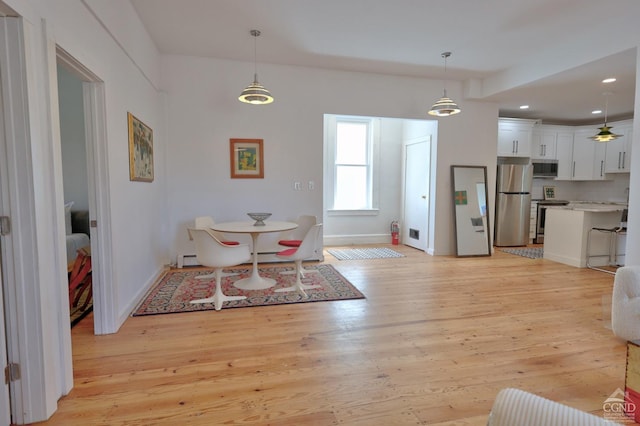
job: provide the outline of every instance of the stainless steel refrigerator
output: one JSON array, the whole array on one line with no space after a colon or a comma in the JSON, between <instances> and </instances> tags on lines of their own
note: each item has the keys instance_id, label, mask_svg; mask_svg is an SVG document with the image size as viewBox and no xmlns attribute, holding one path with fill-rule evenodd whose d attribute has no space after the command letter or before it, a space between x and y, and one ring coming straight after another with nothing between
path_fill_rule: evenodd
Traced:
<instances>
[{"instance_id":1,"label":"stainless steel refrigerator","mask_svg":"<svg viewBox=\"0 0 640 426\"><path fill-rule=\"evenodd\" d=\"M533 169L530 165L518 164L498 164L497 178L494 246L526 246L529 240L531 197L531 190Z\"/></svg>"}]
</instances>

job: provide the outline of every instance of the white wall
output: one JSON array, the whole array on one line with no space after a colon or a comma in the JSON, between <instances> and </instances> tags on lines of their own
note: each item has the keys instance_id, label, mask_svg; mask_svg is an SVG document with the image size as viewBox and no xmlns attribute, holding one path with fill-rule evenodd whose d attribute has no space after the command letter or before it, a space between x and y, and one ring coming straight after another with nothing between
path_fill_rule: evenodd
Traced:
<instances>
[{"instance_id":1,"label":"white wall","mask_svg":"<svg viewBox=\"0 0 640 426\"><path fill-rule=\"evenodd\" d=\"M5 2L24 18L28 89L29 136L24 142L31 157L17 167L26 166L33 170L33 178L20 183L33 186L13 202L21 204L16 208L35 218L34 239L21 243L37 245L31 249L34 255L27 259L17 259L18 263L30 264L37 273L37 282L19 283L19 290L30 303L32 321L17 325L25 342L21 348L12 347L13 352L32 346L40 349L21 358L24 379L28 385L23 392L27 422L43 420L55 409L56 400L70 388L70 339L64 339L68 334L68 308L63 308L66 298L66 275L55 271L66 271L64 251L64 220L52 212L62 211L64 200L58 131L57 112L52 110L57 98L56 82L55 43L62 48L104 82L106 103L105 108L106 156L110 205L106 207L108 218L97 217L99 226L106 221L111 223L112 263L100 266L111 269L111 280L101 284L109 287L114 295L113 318L105 332L115 332L128 316L132 308L168 261L169 244L167 238L165 147L163 98L155 85L159 68L157 51L144 31L129 1L119 0L104 2L85 0L6 0ZM127 111L133 113L154 129L154 143L156 180L152 183L129 182L127 127ZM103 13L119 23L108 31L99 16ZM99 5L99 10L88 10L89 3Z\"/></svg>"},{"instance_id":2,"label":"white wall","mask_svg":"<svg viewBox=\"0 0 640 426\"><path fill-rule=\"evenodd\" d=\"M167 94L169 136L167 162L169 176L168 192L172 257L182 252L193 252L192 243L188 241L186 228L196 215L213 215L216 220L242 220L248 211L265 210L273 213L272 219L288 219L306 213L322 217L323 137L323 117L324 113L415 119L426 119L428 109L440 95L442 81L263 64L259 64L260 82L270 89L276 100L272 105L260 106L241 104L236 97L252 78L252 64L225 60L177 56L162 56L162 87ZM437 154L438 158L436 195L435 254L453 254L453 231L449 169L450 164L488 165L491 188L495 178L497 127L498 110L495 104L460 100L460 85L449 83L448 94L461 105L463 112L456 116L440 119ZM265 150L265 179L229 179L229 138L263 138ZM294 180L316 182L315 190L293 191ZM309 86L316 88L309 94Z\"/></svg>"},{"instance_id":3,"label":"white wall","mask_svg":"<svg viewBox=\"0 0 640 426\"><path fill-rule=\"evenodd\" d=\"M632 153L631 160L629 209L628 218L628 231L625 264L628 265L640 265L640 155L637 154L640 152L640 120L634 118L633 128ZM636 54L636 82L635 105L635 111L640 111L640 70L640 55ZM637 44L640 45L640 40L636 40Z\"/></svg>"},{"instance_id":4,"label":"white wall","mask_svg":"<svg viewBox=\"0 0 640 426\"><path fill-rule=\"evenodd\" d=\"M135 301L153 281L164 264L168 262L165 207L164 128L163 98L156 86L157 82L151 79L159 68L157 51L144 32L135 12L128 1L90 2L86 4L99 5L99 9L89 10L79 1L37 1L39 10L48 12L45 17L57 44L105 82L106 92L106 125L111 205L110 212L113 265L113 282L104 284L114 286L118 327L126 319ZM154 157L155 179L153 183L131 182L129 178L127 112L131 112L154 130ZM106 31L93 13L106 22L116 14L119 24ZM156 58L149 63L148 57L136 55L139 44L146 46L145 54ZM125 36L118 33L125 28Z\"/></svg>"}]
</instances>

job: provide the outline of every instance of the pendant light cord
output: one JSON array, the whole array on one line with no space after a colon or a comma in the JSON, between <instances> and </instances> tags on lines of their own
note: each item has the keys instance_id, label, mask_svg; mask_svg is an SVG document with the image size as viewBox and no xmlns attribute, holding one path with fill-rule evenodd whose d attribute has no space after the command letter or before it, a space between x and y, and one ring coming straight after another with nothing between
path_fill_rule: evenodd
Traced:
<instances>
[{"instance_id":1,"label":"pendant light cord","mask_svg":"<svg viewBox=\"0 0 640 426\"><path fill-rule=\"evenodd\" d=\"M447 74L447 59L448 55L445 53L443 54L444 60L444 82L443 80L444 95L446 96Z\"/></svg>"},{"instance_id":2,"label":"pendant light cord","mask_svg":"<svg viewBox=\"0 0 640 426\"><path fill-rule=\"evenodd\" d=\"M256 31L257 32L253 33L254 37L254 80L257 80L257 38L260 33Z\"/></svg>"},{"instance_id":3,"label":"pendant light cord","mask_svg":"<svg viewBox=\"0 0 640 426\"><path fill-rule=\"evenodd\" d=\"M443 89L444 94L445 98L447 96L446 92L447 78L447 59L451 54L451 52L444 52L440 55L444 58L444 70Z\"/></svg>"}]
</instances>

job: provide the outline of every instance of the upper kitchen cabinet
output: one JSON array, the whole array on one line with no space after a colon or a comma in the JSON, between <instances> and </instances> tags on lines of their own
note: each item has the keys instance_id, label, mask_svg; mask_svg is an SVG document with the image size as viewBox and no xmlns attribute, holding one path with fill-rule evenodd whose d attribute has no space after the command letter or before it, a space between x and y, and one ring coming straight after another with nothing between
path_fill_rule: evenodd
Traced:
<instances>
[{"instance_id":1,"label":"upper kitchen cabinet","mask_svg":"<svg viewBox=\"0 0 640 426\"><path fill-rule=\"evenodd\" d=\"M500 118L498 125L498 156L507 157L531 157L531 144L533 128L536 121L532 120L505 118Z\"/></svg>"},{"instance_id":2,"label":"upper kitchen cabinet","mask_svg":"<svg viewBox=\"0 0 640 426\"><path fill-rule=\"evenodd\" d=\"M605 142L599 143L605 146L606 152L605 173L626 173L630 172L630 167L632 139L632 133L633 125L632 121L623 121L625 122L611 123L613 133L621 135L619 138L609 142Z\"/></svg>"},{"instance_id":3,"label":"upper kitchen cabinet","mask_svg":"<svg viewBox=\"0 0 640 426\"><path fill-rule=\"evenodd\" d=\"M531 155L531 159L555 159L556 153L556 134L553 132L544 131L540 129L534 129L532 134Z\"/></svg>"},{"instance_id":4,"label":"upper kitchen cabinet","mask_svg":"<svg viewBox=\"0 0 640 426\"><path fill-rule=\"evenodd\" d=\"M557 180L600 180L604 179L605 147L589 138L593 135L593 130L589 127L583 128L576 128L571 136L565 133L558 135L557 144L558 174Z\"/></svg>"},{"instance_id":5,"label":"upper kitchen cabinet","mask_svg":"<svg viewBox=\"0 0 640 426\"><path fill-rule=\"evenodd\" d=\"M573 127L567 126L545 125L536 125L533 130L532 136L531 153L532 159L557 159L557 144L558 138L568 138L573 139Z\"/></svg>"}]
</instances>

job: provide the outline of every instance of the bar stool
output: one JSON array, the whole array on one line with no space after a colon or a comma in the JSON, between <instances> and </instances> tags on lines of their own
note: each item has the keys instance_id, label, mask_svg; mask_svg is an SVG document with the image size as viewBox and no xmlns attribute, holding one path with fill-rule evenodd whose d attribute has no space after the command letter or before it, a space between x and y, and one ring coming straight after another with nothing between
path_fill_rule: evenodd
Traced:
<instances>
[{"instance_id":1,"label":"bar stool","mask_svg":"<svg viewBox=\"0 0 640 426\"><path fill-rule=\"evenodd\" d=\"M589 230L587 238L586 257L586 265L588 268L615 275L615 270L610 270L591 265L590 261L592 258L603 257L608 257L608 266L618 267L622 265L617 264L617 257L625 254L618 254L617 251L618 235L626 235L627 229L627 223L628 209L623 209L621 220L619 226L612 228L593 227ZM591 254L591 240L593 231L597 232L609 234L609 244L608 253L604 254Z\"/></svg>"}]
</instances>

